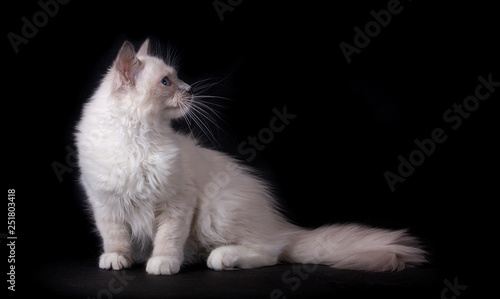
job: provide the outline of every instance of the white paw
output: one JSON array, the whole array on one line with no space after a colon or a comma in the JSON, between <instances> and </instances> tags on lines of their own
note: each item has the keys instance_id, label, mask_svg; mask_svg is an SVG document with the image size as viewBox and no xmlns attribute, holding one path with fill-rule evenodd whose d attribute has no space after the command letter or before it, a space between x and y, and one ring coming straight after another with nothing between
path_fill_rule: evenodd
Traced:
<instances>
[{"instance_id":1,"label":"white paw","mask_svg":"<svg viewBox=\"0 0 500 299\"><path fill-rule=\"evenodd\" d=\"M146 270L147 274L160 275L169 275L178 273L181 265L181 261L175 258L166 256L156 256L150 258L147 263Z\"/></svg>"},{"instance_id":2,"label":"white paw","mask_svg":"<svg viewBox=\"0 0 500 299\"><path fill-rule=\"evenodd\" d=\"M103 269L122 270L120 269L131 267L132 263L131 259L123 255L121 255L117 253L105 253L100 256L99 265L100 268Z\"/></svg>"},{"instance_id":3,"label":"white paw","mask_svg":"<svg viewBox=\"0 0 500 299\"><path fill-rule=\"evenodd\" d=\"M230 247L220 247L213 250L210 254L207 261L207 266L212 269L220 271L221 270L235 270L238 266L239 256L237 252Z\"/></svg>"}]
</instances>

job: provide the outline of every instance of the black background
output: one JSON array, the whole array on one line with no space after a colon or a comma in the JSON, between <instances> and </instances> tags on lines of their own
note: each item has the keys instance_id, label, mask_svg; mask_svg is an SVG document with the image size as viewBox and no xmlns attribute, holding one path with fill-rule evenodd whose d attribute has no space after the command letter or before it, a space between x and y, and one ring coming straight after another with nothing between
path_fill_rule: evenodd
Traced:
<instances>
[{"instance_id":1,"label":"black background","mask_svg":"<svg viewBox=\"0 0 500 299\"><path fill-rule=\"evenodd\" d=\"M355 222L389 228L407 228L422 239L430 251L431 265L443 269L443 277L454 278L476 290L495 290L482 270L494 267L496 214L495 202L498 198L498 113L499 88L454 131L443 119L444 112L474 93L480 75L500 82L498 34L499 22L493 4L452 2L438 4L431 1L401 1L402 10L348 63L339 46L342 41L353 45L354 27L364 28L366 23L374 20L369 11L387 9L387 1L340 1L319 3L307 1L244 1L219 17L212 1L105 2L74 1L59 6L59 10L16 54L7 37L9 32L21 34L23 15L30 19L40 8L35 1L4 5L3 81L4 123L4 189L16 188L17 268L21 276L42 261L95 256L99 253L98 241L84 207L84 199L78 181L73 133L82 107L111 63L124 40L130 40L138 47L148 36L165 52L167 45L175 48L180 58L179 77L189 84L207 78L219 83L205 93L231 99L213 99L213 106L222 116L217 128L208 123L219 142L218 149L246 160L237 149L239 144L268 126L275 109L297 115L252 161L245 163L260 169L273 184L289 218L302 226L313 227L336 222ZM383 176L387 170L397 174L399 155L406 157L417 148L413 140L430 138L435 128L443 128L448 138L402 183L397 183L395 193L391 191ZM53 166L62 164L72 170L57 176ZM185 121L175 125L185 131Z\"/></svg>"}]
</instances>

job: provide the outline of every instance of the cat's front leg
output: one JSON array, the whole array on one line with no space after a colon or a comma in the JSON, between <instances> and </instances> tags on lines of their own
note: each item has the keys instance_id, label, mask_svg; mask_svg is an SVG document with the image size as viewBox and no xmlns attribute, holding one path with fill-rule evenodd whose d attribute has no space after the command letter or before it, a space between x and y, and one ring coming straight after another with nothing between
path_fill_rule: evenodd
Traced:
<instances>
[{"instance_id":1,"label":"cat's front leg","mask_svg":"<svg viewBox=\"0 0 500 299\"><path fill-rule=\"evenodd\" d=\"M132 260L131 258L132 254L130 235L129 229L126 224L111 217L104 215L100 215L100 213L94 213L97 227L103 240L104 253L100 256L99 263L100 268L105 269L120 270L132 266Z\"/></svg>"},{"instance_id":2,"label":"cat's front leg","mask_svg":"<svg viewBox=\"0 0 500 299\"><path fill-rule=\"evenodd\" d=\"M167 211L163 211L157 218L158 222L158 227L154 243L154 247L152 256L147 263L146 270L148 274L159 275L169 275L178 273L184 258L184 246L189 233L190 226L192 218L192 210L187 208L183 209L173 209L166 207Z\"/></svg>"}]
</instances>

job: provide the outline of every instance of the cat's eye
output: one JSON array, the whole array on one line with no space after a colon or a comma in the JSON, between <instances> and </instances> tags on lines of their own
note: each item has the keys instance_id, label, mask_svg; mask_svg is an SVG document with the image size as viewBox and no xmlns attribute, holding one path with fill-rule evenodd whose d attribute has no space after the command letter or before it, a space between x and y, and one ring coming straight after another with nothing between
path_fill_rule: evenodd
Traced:
<instances>
[{"instance_id":1,"label":"cat's eye","mask_svg":"<svg viewBox=\"0 0 500 299\"><path fill-rule=\"evenodd\" d=\"M161 79L161 83L166 86L170 86L171 84L171 83L168 77L164 76L166 77L164 77Z\"/></svg>"}]
</instances>

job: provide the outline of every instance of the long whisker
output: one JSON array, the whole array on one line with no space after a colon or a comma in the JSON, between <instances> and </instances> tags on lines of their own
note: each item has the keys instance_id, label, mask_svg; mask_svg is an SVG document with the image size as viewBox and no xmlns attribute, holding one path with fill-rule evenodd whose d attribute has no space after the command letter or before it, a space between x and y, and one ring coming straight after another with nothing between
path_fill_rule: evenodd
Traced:
<instances>
[{"instance_id":1,"label":"long whisker","mask_svg":"<svg viewBox=\"0 0 500 299\"><path fill-rule=\"evenodd\" d=\"M193 97L196 99L202 100L206 98L209 99L207 98L214 99L218 99L231 101L233 99L229 98L220 96L202 95L197 95ZM207 102L206 100L205 102ZM210 103L212 103L211 101Z\"/></svg>"},{"instance_id":2,"label":"long whisker","mask_svg":"<svg viewBox=\"0 0 500 299\"><path fill-rule=\"evenodd\" d=\"M218 124L215 118L211 116L209 112L202 109L204 108L197 106L196 105L196 104L192 106L192 107L194 111L199 113L199 114L205 118L214 125L220 130L224 132L225 134L229 134L221 128ZM214 115L225 123L227 124L221 117L221 116L214 112L215 111L206 105L201 103L197 103L197 104L201 104L212 111Z\"/></svg>"},{"instance_id":3,"label":"long whisker","mask_svg":"<svg viewBox=\"0 0 500 299\"><path fill-rule=\"evenodd\" d=\"M187 124L192 137L194 138L196 137L193 132L191 128L191 122L188 116L189 112L189 105L183 102L180 102L181 110L185 111L185 113L183 113L183 117Z\"/></svg>"},{"instance_id":4,"label":"long whisker","mask_svg":"<svg viewBox=\"0 0 500 299\"><path fill-rule=\"evenodd\" d=\"M230 74L222 78L210 78L202 79L191 84L194 94L190 103L183 103L184 118L188 126L192 136L195 137L193 127L195 123L197 127L210 142L213 145L222 149L221 145L216 137L220 131L228 135L231 135L221 127L219 123L221 120L224 124L229 125L223 118L223 114L215 108L227 108L227 106L220 103L220 100L231 100L230 98L219 96L203 94L215 86L220 85L222 81L226 80L231 74ZM215 133L213 130L215 127Z\"/></svg>"},{"instance_id":5,"label":"long whisker","mask_svg":"<svg viewBox=\"0 0 500 299\"><path fill-rule=\"evenodd\" d=\"M221 78L217 81L212 83L204 83L206 82L210 80L217 79L215 78L209 78L200 80L192 84L193 90L198 94L200 94L208 90L214 86L219 84L224 81L230 76L231 76L233 72L230 73L224 77ZM203 83L205 84L201 85Z\"/></svg>"},{"instance_id":6,"label":"long whisker","mask_svg":"<svg viewBox=\"0 0 500 299\"><path fill-rule=\"evenodd\" d=\"M208 120L208 121L214 125L220 130L227 134L217 123L207 112L202 110L198 107L194 106L192 106L193 111L197 112L200 114L196 116L201 116Z\"/></svg>"},{"instance_id":7,"label":"long whisker","mask_svg":"<svg viewBox=\"0 0 500 299\"><path fill-rule=\"evenodd\" d=\"M212 108L204 102L199 101L195 103L200 106L200 111L202 106L203 107L210 111L214 115L220 120L227 124L227 122L221 117L221 113ZM213 118L205 111L201 111L204 112L207 114L208 118L209 116L212 120ZM219 105L217 106L221 106L221 107L223 106Z\"/></svg>"},{"instance_id":8,"label":"long whisker","mask_svg":"<svg viewBox=\"0 0 500 299\"><path fill-rule=\"evenodd\" d=\"M202 79L191 84L191 85L193 88L198 87L203 83L207 82L208 81L213 79L211 78L205 78L207 79Z\"/></svg>"},{"instance_id":9,"label":"long whisker","mask_svg":"<svg viewBox=\"0 0 500 299\"><path fill-rule=\"evenodd\" d=\"M190 110L190 114L189 112L188 114L194 121L199 127L208 139L215 145L216 144L220 149L221 147L221 146L217 140L217 139L210 129L209 126L204 123L199 117L196 113L191 113L195 110ZM190 107L193 108L193 107L194 106Z\"/></svg>"}]
</instances>

